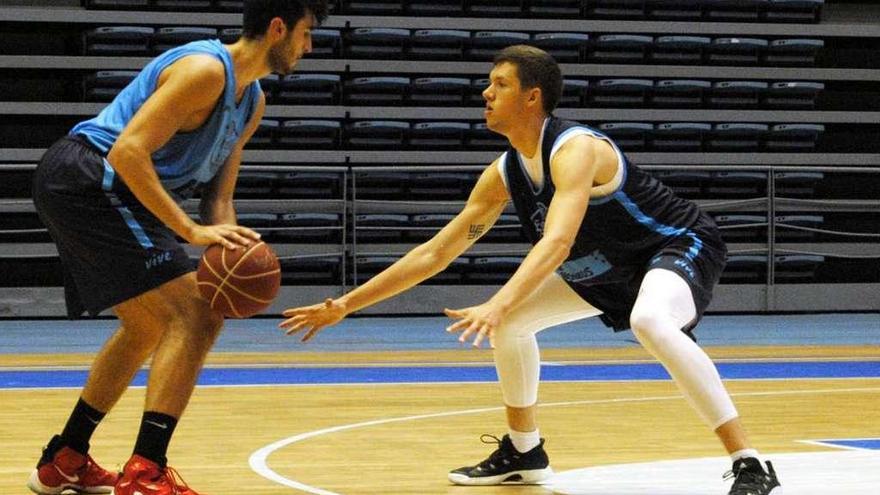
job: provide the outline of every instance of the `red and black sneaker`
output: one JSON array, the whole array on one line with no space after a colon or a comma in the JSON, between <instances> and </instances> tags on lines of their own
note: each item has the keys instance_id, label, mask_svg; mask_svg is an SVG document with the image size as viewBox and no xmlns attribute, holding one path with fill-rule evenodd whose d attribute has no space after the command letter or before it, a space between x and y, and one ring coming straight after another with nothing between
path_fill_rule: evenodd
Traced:
<instances>
[{"instance_id":1,"label":"red and black sneaker","mask_svg":"<svg viewBox=\"0 0 880 495\"><path fill-rule=\"evenodd\" d=\"M111 493L118 478L118 474L107 471L97 464L89 455L80 453L62 444L60 436L56 435L44 449L40 461L28 480L27 487L36 494L43 495L57 495L67 490L73 490L82 493L92 494Z\"/></svg>"},{"instance_id":2,"label":"red and black sneaker","mask_svg":"<svg viewBox=\"0 0 880 495\"><path fill-rule=\"evenodd\" d=\"M173 468L167 466L163 468L155 462L138 455L133 455L126 464L121 475L115 486L114 495L200 495L187 485Z\"/></svg>"}]
</instances>

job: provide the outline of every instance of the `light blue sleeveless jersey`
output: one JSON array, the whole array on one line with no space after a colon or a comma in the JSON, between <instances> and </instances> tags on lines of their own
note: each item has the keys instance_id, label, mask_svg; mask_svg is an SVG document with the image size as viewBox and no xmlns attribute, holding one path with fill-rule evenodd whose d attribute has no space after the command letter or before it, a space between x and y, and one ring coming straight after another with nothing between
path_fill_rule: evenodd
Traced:
<instances>
[{"instance_id":1,"label":"light blue sleeveless jersey","mask_svg":"<svg viewBox=\"0 0 880 495\"><path fill-rule=\"evenodd\" d=\"M236 81L230 54L219 40L203 40L190 43L168 50L149 63L129 85L125 87L117 97L95 117L75 125L69 134L80 134L105 154L109 151L124 128L141 106L154 91L161 72L170 65L186 55L205 54L214 56L223 62L226 70L226 83L223 95L208 119L201 127L189 132L178 132L161 148L152 154L152 159L161 183L178 200L189 198L197 187L212 180L234 148L248 121L254 113L260 92L259 82L255 81L246 90L240 102L236 105L235 94Z\"/></svg>"}]
</instances>

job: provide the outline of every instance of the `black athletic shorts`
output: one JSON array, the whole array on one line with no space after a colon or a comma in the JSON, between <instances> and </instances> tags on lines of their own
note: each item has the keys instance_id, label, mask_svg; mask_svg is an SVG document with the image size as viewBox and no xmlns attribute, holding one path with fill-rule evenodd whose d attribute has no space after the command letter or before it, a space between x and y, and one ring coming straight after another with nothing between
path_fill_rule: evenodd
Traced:
<instances>
[{"instance_id":1,"label":"black athletic shorts","mask_svg":"<svg viewBox=\"0 0 880 495\"><path fill-rule=\"evenodd\" d=\"M682 329L692 337L691 331L702 317L712 298L712 293L725 267L727 250L717 227L712 219L703 213L700 221L690 229L699 241L699 249L696 251L694 240L688 236L681 236L674 239L653 256L644 266L622 267L631 274L621 282L593 285L569 284L586 301L604 313L599 317L606 325L617 331L630 329L629 319L643 279L648 270L656 268L663 268L677 273L685 280L691 289L696 309L696 318Z\"/></svg>"},{"instance_id":2,"label":"black athletic shorts","mask_svg":"<svg viewBox=\"0 0 880 495\"><path fill-rule=\"evenodd\" d=\"M56 244L64 270L65 296L69 318L78 318L87 310L93 317L102 311L146 292L195 269L195 264L191 261L171 230L146 209L132 194L99 152L81 136L66 136L52 145L43 156L34 174L33 197L37 212Z\"/></svg>"}]
</instances>

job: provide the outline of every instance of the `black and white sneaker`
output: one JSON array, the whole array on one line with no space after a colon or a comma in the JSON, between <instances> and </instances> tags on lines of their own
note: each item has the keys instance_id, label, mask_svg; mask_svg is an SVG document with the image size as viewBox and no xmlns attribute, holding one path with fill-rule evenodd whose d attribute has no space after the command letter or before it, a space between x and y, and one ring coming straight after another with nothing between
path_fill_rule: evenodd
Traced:
<instances>
[{"instance_id":1,"label":"black and white sneaker","mask_svg":"<svg viewBox=\"0 0 880 495\"><path fill-rule=\"evenodd\" d=\"M758 459L752 458L737 459L733 464L733 468L725 474L724 479L735 479L728 495L782 495L782 489L772 465L769 461L766 462L767 470L765 471Z\"/></svg>"},{"instance_id":2,"label":"black and white sneaker","mask_svg":"<svg viewBox=\"0 0 880 495\"><path fill-rule=\"evenodd\" d=\"M466 466L451 471L448 476L449 481L458 485L488 485L511 484L538 484L552 476L553 472L549 465L549 459L543 448L544 439L541 439L539 445L525 453L521 453L516 450L508 434L501 439L491 435L481 435L481 442L488 444L496 443L498 447L487 459L474 466Z\"/></svg>"}]
</instances>

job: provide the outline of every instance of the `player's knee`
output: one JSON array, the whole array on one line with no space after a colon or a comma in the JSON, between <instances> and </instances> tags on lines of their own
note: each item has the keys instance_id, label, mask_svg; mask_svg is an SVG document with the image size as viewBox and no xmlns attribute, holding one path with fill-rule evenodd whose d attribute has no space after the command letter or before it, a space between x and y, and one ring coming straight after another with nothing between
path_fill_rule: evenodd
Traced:
<instances>
[{"instance_id":1,"label":"player's knee","mask_svg":"<svg viewBox=\"0 0 880 495\"><path fill-rule=\"evenodd\" d=\"M667 319L655 312L647 311L639 311L637 307L630 315L630 325L634 334L642 345L650 350L659 347L666 338L666 329L670 327L670 323Z\"/></svg>"}]
</instances>

